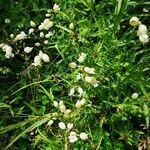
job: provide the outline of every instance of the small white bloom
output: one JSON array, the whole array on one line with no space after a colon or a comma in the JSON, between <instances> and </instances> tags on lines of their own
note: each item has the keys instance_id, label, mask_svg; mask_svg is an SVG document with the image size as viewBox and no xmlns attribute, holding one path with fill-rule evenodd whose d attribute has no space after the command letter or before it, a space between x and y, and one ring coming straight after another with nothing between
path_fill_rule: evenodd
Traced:
<instances>
[{"instance_id":1,"label":"small white bloom","mask_svg":"<svg viewBox=\"0 0 150 150\"><path fill-rule=\"evenodd\" d=\"M147 28L144 24L140 24L142 25L139 25L138 32L138 36L147 34Z\"/></svg>"},{"instance_id":2,"label":"small white bloom","mask_svg":"<svg viewBox=\"0 0 150 150\"><path fill-rule=\"evenodd\" d=\"M37 55L36 57L35 55L34 62L32 65L37 66L41 66L41 59L39 55Z\"/></svg>"},{"instance_id":3,"label":"small white bloom","mask_svg":"<svg viewBox=\"0 0 150 150\"><path fill-rule=\"evenodd\" d=\"M38 26L38 28L39 30L43 30L43 25L42 24Z\"/></svg>"},{"instance_id":4,"label":"small white bloom","mask_svg":"<svg viewBox=\"0 0 150 150\"><path fill-rule=\"evenodd\" d=\"M139 37L139 41L143 43L144 44L149 42L149 36L146 34L141 35Z\"/></svg>"},{"instance_id":5,"label":"small white bloom","mask_svg":"<svg viewBox=\"0 0 150 150\"><path fill-rule=\"evenodd\" d=\"M25 47L24 50L25 53L30 53L32 51L33 47Z\"/></svg>"},{"instance_id":6,"label":"small white bloom","mask_svg":"<svg viewBox=\"0 0 150 150\"><path fill-rule=\"evenodd\" d=\"M35 27L36 26L35 22L31 21L30 22L31 27Z\"/></svg>"},{"instance_id":7,"label":"small white bloom","mask_svg":"<svg viewBox=\"0 0 150 150\"><path fill-rule=\"evenodd\" d=\"M43 36L45 36L43 32L40 32L40 37L43 38L45 37Z\"/></svg>"},{"instance_id":8,"label":"small white bloom","mask_svg":"<svg viewBox=\"0 0 150 150\"><path fill-rule=\"evenodd\" d=\"M95 74L95 69L94 68L84 67L84 71L89 74Z\"/></svg>"},{"instance_id":9,"label":"small white bloom","mask_svg":"<svg viewBox=\"0 0 150 150\"><path fill-rule=\"evenodd\" d=\"M53 35L52 32L47 32L49 33L45 35L45 38L48 38Z\"/></svg>"},{"instance_id":10,"label":"small white bloom","mask_svg":"<svg viewBox=\"0 0 150 150\"><path fill-rule=\"evenodd\" d=\"M32 28L29 29L29 34L33 33L34 31L34 29Z\"/></svg>"},{"instance_id":11,"label":"small white bloom","mask_svg":"<svg viewBox=\"0 0 150 150\"><path fill-rule=\"evenodd\" d=\"M71 113L71 109L67 109L64 111L64 115L66 115L66 116L70 114Z\"/></svg>"},{"instance_id":12,"label":"small white bloom","mask_svg":"<svg viewBox=\"0 0 150 150\"><path fill-rule=\"evenodd\" d=\"M61 101L59 101L59 106L64 105L64 103L61 99Z\"/></svg>"},{"instance_id":13,"label":"small white bloom","mask_svg":"<svg viewBox=\"0 0 150 150\"><path fill-rule=\"evenodd\" d=\"M81 80L79 79L83 78L83 74L82 73L78 73L77 76L77 80Z\"/></svg>"},{"instance_id":14,"label":"small white bloom","mask_svg":"<svg viewBox=\"0 0 150 150\"><path fill-rule=\"evenodd\" d=\"M131 99L137 99L138 97L138 93L133 93L131 97L133 98Z\"/></svg>"},{"instance_id":15,"label":"small white bloom","mask_svg":"<svg viewBox=\"0 0 150 150\"><path fill-rule=\"evenodd\" d=\"M58 108L56 107L58 107L58 102L56 101L53 102L54 107Z\"/></svg>"},{"instance_id":16,"label":"small white bloom","mask_svg":"<svg viewBox=\"0 0 150 150\"><path fill-rule=\"evenodd\" d=\"M79 136L81 140L87 140L88 139L88 135L86 133L82 132L82 134L81 132Z\"/></svg>"},{"instance_id":17,"label":"small white bloom","mask_svg":"<svg viewBox=\"0 0 150 150\"><path fill-rule=\"evenodd\" d=\"M139 26L141 22L140 23L139 18L135 17L132 17L129 22L131 26Z\"/></svg>"},{"instance_id":18,"label":"small white bloom","mask_svg":"<svg viewBox=\"0 0 150 150\"><path fill-rule=\"evenodd\" d=\"M97 87L99 82L100 81L97 81L94 77L86 76L85 79L86 82L89 83L95 87Z\"/></svg>"},{"instance_id":19,"label":"small white bloom","mask_svg":"<svg viewBox=\"0 0 150 150\"><path fill-rule=\"evenodd\" d=\"M35 46L38 47L41 45L41 44L37 42L36 44L35 42Z\"/></svg>"},{"instance_id":20,"label":"small white bloom","mask_svg":"<svg viewBox=\"0 0 150 150\"><path fill-rule=\"evenodd\" d=\"M71 131L68 138L70 143L73 143L77 141L78 140L76 132L72 131L72 133Z\"/></svg>"},{"instance_id":21,"label":"small white bloom","mask_svg":"<svg viewBox=\"0 0 150 150\"><path fill-rule=\"evenodd\" d=\"M22 32L15 37L14 42L28 38L27 37L27 36L23 30Z\"/></svg>"},{"instance_id":22,"label":"small white bloom","mask_svg":"<svg viewBox=\"0 0 150 150\"><path fill-rule=\"evenodd\" d=\"M77 65L75 62L71 62L70 64L69 62L69 67L74 69L75 67L76 69Z\"/></svg>"},{"instance_id":23,"label":"small white bloom","mask_svg":"<svg viewBox=\"0 0 150 150\"><path fill-rule=\"evenodd\" d=\"M57 13L61 10L60 9L59 5L55 3L53 7L54 12Z\"/></svg>"},{"instance_id":24,"label":"small white bloom","mask_svg":"<svg viewBox=\"0 0 150 150\"><path fill-rule=\"evenodd\" d=\"M45 40L44 43L46 45L49 43L48 40Z\"/></svg>"},{"instance_id":25,"label":"small white bloom","mask_svg":"<svg viewBox=\"0 0 150 150\"><path fill-rule=\"evenodd\" d=\"M60 105L59 108L61 112L65 112L66 111L66 107L63 103L63 105Z\"/></svg>"},{"instance_id":26,"label":"small white bloom","mask_svg":"<svg viewBox=\"0 0 150 150\"><path fill-rule=\"evenodd\" d=\"M71 88L69 94L67 95L71 96L74 96L75 90L74 88Z\"/></svg>"},{"instance_id":27,"label":"small white bloom","mask_svg":"<svg viewBox=\"0 0 150 150\"><path fill-rule=\"evenodd\" d=\"M65 126L64 122L59 122L59 124L58 124L60 129L64 129L62 130L66 129L66 124Z\"/></svg>"},{"instance_id":28,"label":"small white bloom","mask_svg":"<svg viewBox=\"0 0 150 150\"><path fill-rule=\"evenodd\" d=\"M43 54L42 56L42 60L45 62L49 62L50 60L48 55L47 54Z\"/></svg>"},{"instance_id":29,"label":"small white bloom","mask_svg":"<svg viewBox=\"0 0 150 150\"><path fill-rule=\"evenodd\" d=\"M4 46L3 42L1 45L0 43L0 48L3 48Z\"/></svg>"},{"instance_id":30,"label":"small white bloom","mask_svg":"<svg viewBox=\"0 0 150 150\"><path fill-rule=\"evenodd\" d=\"M51 119L52 120L48 120L50 121L46 124L49 126L51 126L54 122L55 121Z\"/></svg>"},{"instance_id":31,"label":"small white bloom","mask_svg":"<svg viewBox=\"0 0 150 150\"><path fill-rule=\"evenodd\" d=\"M75 105L77 109L78 108L81 108L82 106L82 104L80 100L78 100Z\"/></svg>"},{"instance_id":32,"label":"small white bloom","mask_svg":"<svg viewBox=\"0 0 150 150\"><path fill-rule=\"evenodd\" d=\"M6 52L5 57L9 59L9 58L14 57L14 54L12 53L12 49L9 45L5 45L1 48L4 49L2 50Z\"/></svg>"},{"instance_id":33,"label":"small white bloom","mask_svg":"<svg viewBox=\"0 0 150 150\"><path fill-rule=\"evenodd\" d=\"M48 13L44 16L49 17L52 15Z\"/></svg>"},{"instance_id":34,"label":"small white bloom","mask_svg":"<svg viewBox=\"0 0 150 150\"><path fill-rule=\"evenodd\" d=\"M74 30L74 24L72 23L69 24L69 29Z\"/></svg>"},{"instance_id":35,"label":"small white bloom","mask_svg":"<svg viewBox=\"0 0 150 150\"><path fill-rule=\"evenodd\" d=\"M11 34L10 37L11 38L13 39L14 38L14 34Z\"/></svg>"},{"instance_id":36,"label":"small white bloom","mask_svg":"<svg viewBox=\"0 0 150 150\"><path fill-rule=\"evenodd\" d=\"M79 56L78 61L80 63L81 63L85 60L86 56L86 54L82 52Z\"/></svg>"},{"instance_id":37,"label":"small white bloom","mask_svg":"<svg viewBox=\"0 0 150 150\"><path fill-rule=\"evenodd\" d=\"M80 87L78 87L78 90L79 96L82 96L84 93L83 89Z\"/></svg>"},{"instance_id":38,"label":"small white bloom","mask_svg":"<svg viewBox=\"0 0 150 150\"><path fill-rule=\"evenodd\" d=\"M10 23L10 19L5 19L5 23L8 24Z\"/></svg>"},{"instance_id":39,"label":"small white bloom","mask_svg":"<svg viewBox=\"0 0 150 150\"><path fill-rule=\"evenodd\" d=\"M85 99L83 97L80 102L81 105L83 106L85 103Z\"/></svg>"},{"instance_id":40,"label":"small white bloom","mask_svg":"<svg viewBox=\"0 0 150 150\"><path fill-rule=\"evenodd\" d=\"M67 129L70 130L73 128L73 123L68 123L67 125Z\"/></svg>"}]
</instances>

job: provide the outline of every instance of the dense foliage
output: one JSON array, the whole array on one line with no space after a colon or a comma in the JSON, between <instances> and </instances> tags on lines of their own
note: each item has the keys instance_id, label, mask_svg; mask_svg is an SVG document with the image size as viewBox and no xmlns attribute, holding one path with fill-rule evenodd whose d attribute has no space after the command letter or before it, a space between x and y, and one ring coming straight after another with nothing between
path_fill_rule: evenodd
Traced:
<instances>
[{"instance_id":1,"label":"dense foliage","mask_svg":"<svg viewBox=\"0 0 150 150\"><path fill-rule=\"evenodd\" d=\"M150 43L148 39L150 20L150 2L145 0L134 1L130 0L60 0L53 1L47 0L11 0L5 1L1 0L0 3L0 105L0 149L21 150L33 149L46 150L57 150L61 149L68 150L126 150L145 149L150 150L150 129L149 125L150 113Z\"/></svg>"}]
</instances>

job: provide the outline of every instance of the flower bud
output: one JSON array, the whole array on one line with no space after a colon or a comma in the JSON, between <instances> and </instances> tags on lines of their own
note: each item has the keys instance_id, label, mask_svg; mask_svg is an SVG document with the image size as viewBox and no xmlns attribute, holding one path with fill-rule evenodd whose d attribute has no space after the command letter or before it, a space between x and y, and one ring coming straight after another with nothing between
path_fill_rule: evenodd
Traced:
<instances>
[{"instance_id":1,"label":"flower bud","mask_svg":"<svg viewBox=\"0 0 150 150\"><path fill-rule=\"evenodd\" d=\"M131 26L139 26L141 22L139 20L137 17L132 17L129 22Z\"/></svg>"}]
</instances>

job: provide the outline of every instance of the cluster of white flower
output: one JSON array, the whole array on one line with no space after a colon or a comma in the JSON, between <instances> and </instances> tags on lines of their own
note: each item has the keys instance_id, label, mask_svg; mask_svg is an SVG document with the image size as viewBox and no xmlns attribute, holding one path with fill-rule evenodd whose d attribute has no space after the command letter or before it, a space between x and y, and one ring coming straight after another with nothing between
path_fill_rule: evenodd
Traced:
<instances>
[{"instance_id":1,"label":"cluster of white flower","mask_svg":"<svg viewBox=\"0 0 150 150\"><path fill-rule=\"evenodd\" d=\"M41 30L46 29L44 30L49 30L53 25L53 21L48 20L50 19L46 19L39 25L38 29Z\"/></svg>"},{"instance_id":2,"label":"cluster of white flower","mask_svg":"<svg viewBox=\"0 0 150 150\"><path fill-rule=\"evenodd\" d=\"M34 57L34 63L32 63L32 65L37 66L41 66L42 62L43 60L43 62L47 62L47 64L50 60L49 61L49 56L41 51L40 50L39 54Z\"/></svg>"},{"instance_id":3,"label":"cluster of white flower","mask_svg":"<svg viewBox=\"0 0 150 150\"><path fill-rule=\"evenodd\" d=\"M78 89L74 88L71 88L68 95L70 96L74 96L75 92L75 90L77 90L79 98L80 97L83 96L86 92L79 86L79 87L76 88Z\"/></svg>"},{"instance_id":4,"label":"cluster of white flower","mask_svg":"<svg viewBox=\"0 0 150 150\"><path fill-rule=\"evenodd\" d=\"M12 49L9 45L5 44L1 44L0 47L1 48L2 48L5 53L5 57L8 58L14 57L14 54L12 53Z\"/></svg>"},{"instance_id":5,"label":"cluster of white flower","mask_svg":"<svg viewBox=\"0 0 150 150\"><path fill-rule=\"evenodd\" d=\"M66 108L66 107L63 101L61 101L63 100L59 101L59 103L56 101L53 102L54 107L59 109L62 113L64 113L65 116L69 115L71 112L71 110Z\"/></svg>"},{"instance_id":6,"label":"cluster of white flower","mask_svg":"<svg viewBox=\"0 0 150 150\"><path fill-rule=\"evenodd\" d=\"M15 37L14 42L20 41L26 39L27 37L27 36L23 30L22 32Z\"/></svg>"},{"instance_id":7,"label":"cluster of white flower","mask_svg":"<svg viewBox=\"0 0 150 150\"><path fill-rule=\"evenodd\" d=\"M66 126L64 122L59 122L58 126L59 126L60 129L65 130L67 129L69 132L70 130L68 138L70 143L74 143L75 142L80 138L82 140L87 140L88 138L88 134L84 132L82 132L78 135L75 131L70 131L72 130L74 125L72 124L74 123L68 123Z\"/></svg>"},{"instance_id":8,"label":"cluster of white flower","mask_svg":"<svg viewBox=\"0 0 150 150\"><path fill-rule=\"evenodd\" d=\"M129 22L131 26L135 26L134 27L138 26L138 31L137 35L139 36L139 41L143 43L144 44L149 42L149 37L147 33L147 27L143 24L141 23L137 17L132 17Z\"/></svg>"},{"instance_id":9,"label":"cluster of white flower","mask_svg":"<svg viewBox=\"0 0 150 150\"><path fill-rule=\"evenodd\" d=\"M88 75L93 75L95 74L95 70L94 68L86 67L85 67L81 65L77 65L77 63L75 62L71 62L70 64L69 62L69 67L73 69L77 68L78 67L80 71L81 69L82 73L78 73L77 76L77 80L80 80L81 79L90 84L94 87L97 87L99 82L100 81L97 81L95 77L91 76ZM86 58L86 54L82 52L79 56L79 58L77 59L79 63L83 63Z\"/></svg>"}]
</instances>

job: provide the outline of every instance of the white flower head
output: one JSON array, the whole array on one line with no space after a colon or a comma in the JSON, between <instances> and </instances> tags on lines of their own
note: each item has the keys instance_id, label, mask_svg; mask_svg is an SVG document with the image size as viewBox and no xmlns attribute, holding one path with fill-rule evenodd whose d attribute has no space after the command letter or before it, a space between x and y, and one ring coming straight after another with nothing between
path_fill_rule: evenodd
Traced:
<instances>
[{"instance_id":1,"label":"white flower head","mask_svg":"<svg viewBox=\"0 0 150 150\"><path fill-rule=\"evenodd\" d=\"M66 124L65 126L64 122L59 122L59 125L58 123L59 128L65 130L66 128Z\"/></svg>"},{"instance_id":2,"label":"white flower head","mask_svg":"<svg viewBox=\"0 0 150 150\"><path fill-rule=\"evenodd\" d=\"M83 74L82 73L78 73L77 76L77 80L79 80L83 78Z\"/></svg>"},{"instance_id":3,"label":"white flower head","mask_svg":"<svg viewBox=\"0 0 150 150\"><path fill-rule=\"evenodd\" d=\"M45 40L44 43L46 45L49 43L48 40Z\"/></svg>"},{"instance_id":4,"label":"white flower head","mask_svg":"<svg viewBox=\"0 0 150 150\"><path fill-rule=\"evenodd\" d=\"M27 38L27 36L23 30L22 32L15 37L14 42L22 40Z\"/></svg>"},{"instance_id":5,"label":"white flower head","mask_svg":"<svg viewBox=\"0 0 150 150\"><path fill-rule=\"evenodd\" d=\"M138 20L140 19L138 18L134 16L134 17L131 18L129 22L131 26L138 26L142 23Z\"/></svg>"},{"instance_id":6,"label":"white flower head","mask_svg":"<svg viewBox=\"0 0 150 150\"><path fill-rule=\"evenodd\" d=\"M84 94L84 90L80 87L78 87L78 91L80 97L81 96Z\"/></svg>"},{"instance_id":7,"label":"white flower head","mask_svg":"<svg viewBox=\"0 0 150 150\"><path fill-rule=\"evenodd\" d=\"M146 34L141 35L139 37L139 41L144 44L145 44L149 42L149 36Z\"/></svg>"},{"instance_id":8,"label":"white flower head","mask_svg":"<svg viewBox=\"0 0 150 150\"><path fill-rule=\"evenodd\" d=\"M88 135L84 132L82 132L82 134L81 132L79 136L81 140L87 140L88 139Z\"/></svg>"},{"instance_id":9,"label":"white flower head","mask_svg":"<svg viewBox=\"0 0 150 150\"><path fill-rule=\"evenodd\" d=\"M75 90L74 88L71 88L69 94L67 95L71 96L74 96Z\"/></svg>"},{"instance_id":10,"label":"white flower head","mask_svg":"<svg viewBox=\"0 0 150 150\"><path fill-rule=\"evenodd\" d=\"M29 29L29 34L33 33L34 31L34 29L32 28Z\"/></svg>"},{"instance_id":11,"label":"white flower head","mask_svg":"<svg viewBox=\"0 0 150 150\"><path fill-rule=\"evenodd\" d=\"M39 55L37 55L36 57L35 55L34 62L33 64L32 62L32 65L37 66L41 66L41 59Z\"/></svg>"},{"instance_id":12,"label":"white flower head","mask_svg":"<svg viewBox=\"0 0 150 150\"><path fill-rule=\"evenodd\" d=\"M66 109L64 112L65 117L66 116L70 114L71 113L71 109Z\"/></svg>"},{"instance_id":13,"label":"white flower head","mask_svg":"<svg viewBox=\"0 0 150 150\"><path fill-rule=\"evenodd\" d=\"M56 101L53 102L54 107L58 108L56 107L58 107L58 102Z\"/></svg>"},{"instance_id":14,"label":"white flower head","mask_svg":"<svg viewBox=\"0 0 150 150\"><path fill-rule=\"evenodd\" d=\"M70 143L73 143L77 141L78 140L76 132L72 131L72 133L71 131L68 138Z\"/></svg>"},{"instance_id":15,"label":"white flower head","mask_svg":"<svg viewBox=\"0 0 150 150\"><path fill-rule=\"evenodd\" d=\"M71 62L70 64L69 62L69 67L73 69L77 67L77 64L75 62Z\"/></svg>"},{"instance_id":16,"label":"white flower head","mask_svg":"<svg viewBox=\"0 0 150 150\"><path fill-rule=\"evenodd\" d=\"M147 34L147 28L144 24L140 24L142 25L139 25L138 32L138 36Z\"/></svg>"},{"instance_id":17,"label":"white flower head","mask_svg":"<svg viewBox=\"0 0 150 150\"><path fill-rule=\"evenodd\" d=\"M38 47L41 45L41 44L37 42L36 44L35 42L35 46Z\"/></svg>"},{"instance_id":18,"label":"white flower head","mask_svg":"<svg viewBox=\"0 0 150 150\"><path fill-rule=\"evenodd\" d=\"M32 51L33 47L25 47L24 50L25 53L30 53Z\"/></svg>"},{"instance_id":19,"label":"white flower head","mask_svg":"<svg viewBox=\"0 0 150 150\"><path fill-rule=\"evenodd\" d=\"M74 30L74 24L72 23L69 24L69 29Z\"/></svg>"},{"instance_id":20,"label":"white flower head","mask_svg":"<svg viewBox=\"0 0 150 150\"><path fill-rule=\"evenodd\" d=\"M67 129L70 130L73 128L73 123L68 123L67 125Z\"/></svg>"},{"instance_id":21,"label":"white flower head","mask_svg":"<svg viewBox=\"0 0 150 150\"><path fill-rule=\"evenodd\" d=\"M138 97L138 93L133 93L131 97L133 98L131 99L137 99Z\"/></svg>"},{"instance_id":22,"label":"white flower head","mask_svg":"<svg viewBox=\"0 0 150 150\"><path fill-rule=\"evenodd\" d=\"M61 112L65 112L66 111L66 107L63 103L63 105L59 105L59 108Z\"/></svg>"},{"instance_id":23,"label":"white flower head","mask_svg":"<svg viewBox=\"0 0 150 150\"><path fill-rule=\"evenodd\" d=\"M84 67L84 71L88 74L95 74L95 69L94 68Z\"/></svg>"},{"instance_id":24,"label":"white flower head","mask_svg":"<svg viewBox=\"0 0 150 150\"><path fill-rule=\"evenodd\" d=\"M95 87L97 87L99 82L100 81L97 81L94 77L86 76L85 79L86 82L89 83Z\"/></svg>"},{"instance_id":25,"label":"white flower head","mask_svg":"<svg viewBox=\"0 0 150 150\"><path fill-rule=\"evenodd\" d=\"M6 18L8 19L5 19L5 23L8 24L10 23L10 19Z\"/></svg>"},{"instance_id":26,"label":"white flower head","mask_svg":"<svg viewBox=\"0 0 150 150\"><path fill-rule=\"evenodd\" d=\"M59 5L55 3L53 7L53 11L56 13L57 13L61 10L60 9Z\"/></svg>"},{"instance_id":27,"label":"white flower head","mask_svg":"<svg viewBox=\"0 0 150 150\"><path fill-rule=\"evenodd\" d=\"M82 63L86 58L86 54L82 52L79 56L78 61L80 63Z\"/></svg>"},{"instance_id":28,"label":"white flower head","mask_svg":"<svg viewBox=\"0 0 150 150\"><path fill-rule=\"evenodd\" d=\"M45 36L45 38L48 38L53 35L52 32L48 32Z\"/></svg>"},{"instance_id":29,"label":"white flower head","mask_svg":"<svg viewBox=\"0 0 150 150\"><path fill-rule=\"evenodd\" d=\"M48 55L44 53L41 58L44 62L49 62L50 60Z\"/></svg>"},{"instance_id":30,"label":"white flower head","mask_svg":"<svg viewBox=\"0 0 150 150\"><path fill-rule=\"evenodd\" d=\"M47 125L50 126L54 123L54 120L52 119L48 121Z\"/></svg>"},{"instance_id":31,"label":"white flower head","mask_svg":"<svg viewBox=\"0 0 150 150\"><path fill-rule=\"evenodd\" d=\"M59 102L59 106L64 105L64 103L61 99Z\"/></svg>"},{"instance_id":32,"label":"white flower head","mask_svg":"<svg viewBox=\"0 0 150 150\"><path fill-rule=\"evenodd\" d=\"M40 32L40 38L44 38L44 36L45 36L43 32Z\"/></svg>"},{"instance_id":33,"label":"white flower head","mask_svg":"<svg viewBox=\"0 0 150 150\"><path fill-rule=\"evenodd\" d=\"M30 22L31 27L35 27L36 26L35 22L31 21Z\"/></svg>"},{"instance_id":34,"label":"white flower head","mask_svg":"<svg viewBox=\"0 0 150 150\"><path fill-rule=\"evenodd\" d=\"M14 38L14 34L11 34L10 37L11 38L13 39Z\"/></svg>"}]
</instances>

